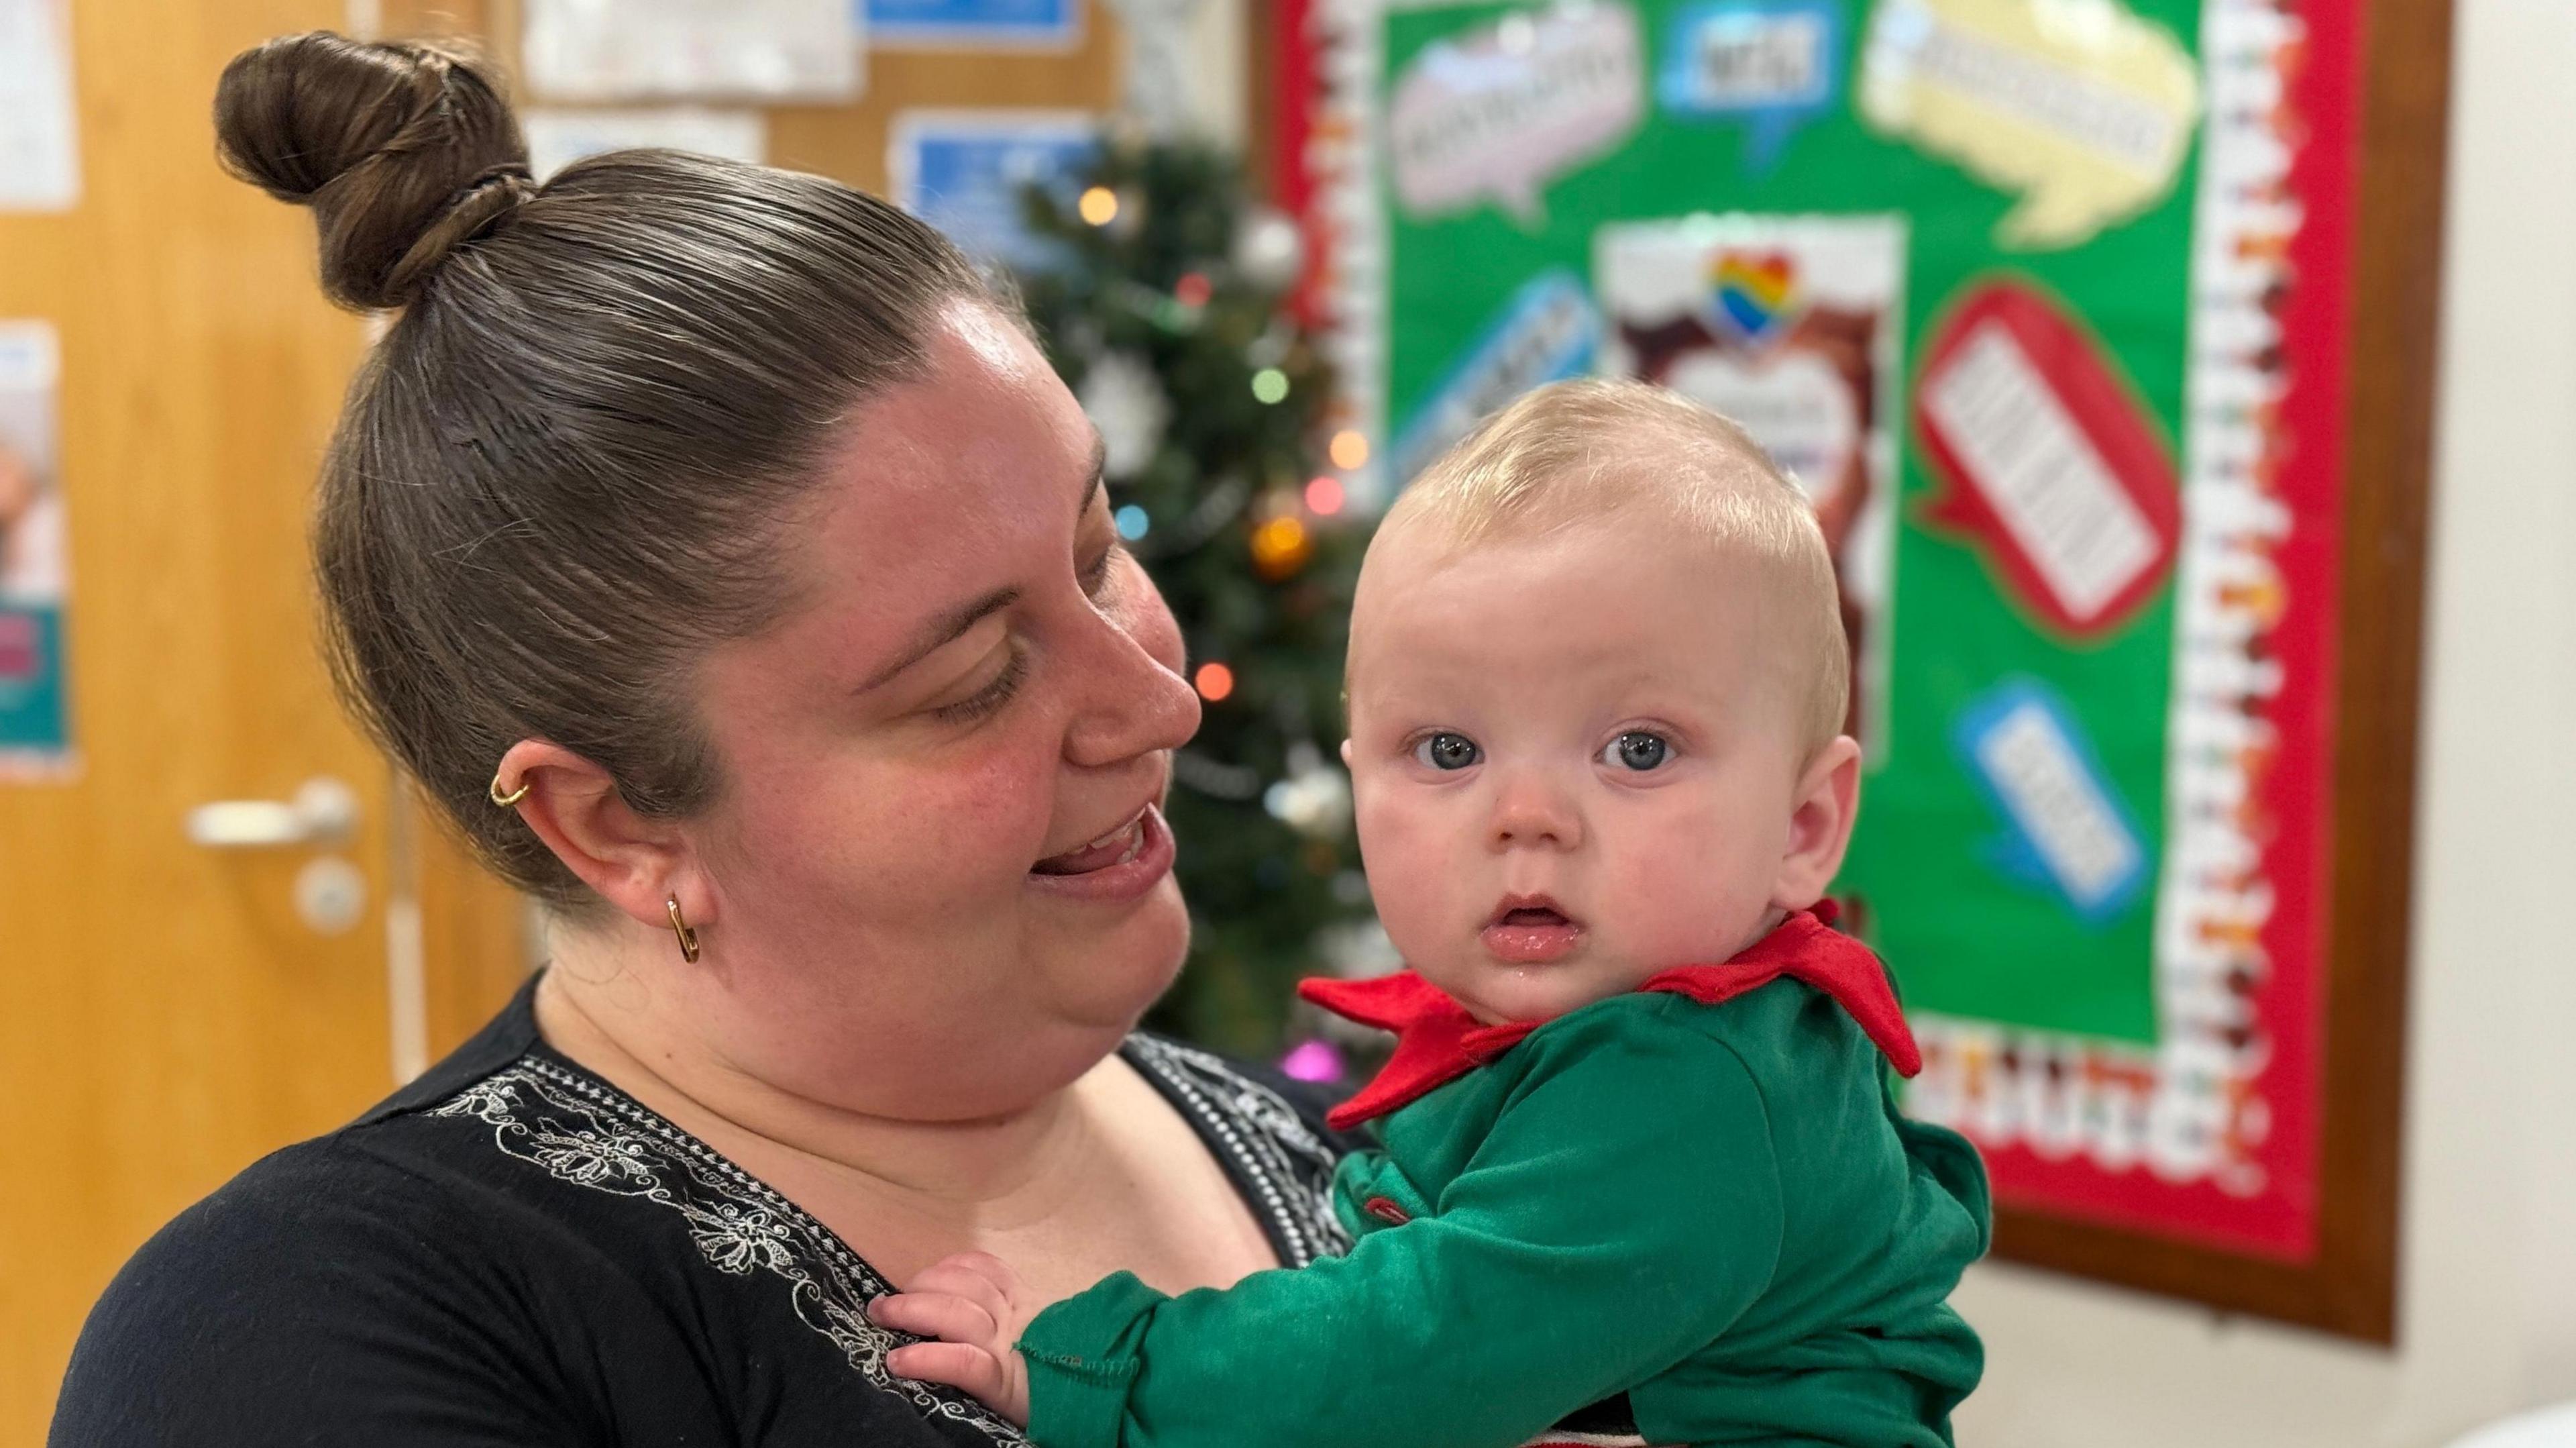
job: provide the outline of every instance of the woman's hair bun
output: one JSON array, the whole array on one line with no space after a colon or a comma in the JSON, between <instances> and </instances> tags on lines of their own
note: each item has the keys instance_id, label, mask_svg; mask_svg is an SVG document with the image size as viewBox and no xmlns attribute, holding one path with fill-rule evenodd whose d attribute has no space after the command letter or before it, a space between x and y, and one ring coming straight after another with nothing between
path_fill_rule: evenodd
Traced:
<instances>
[{"instance_id":1,"label":"woman's hair bun","mask_svg":"<svg viewBox=\"0 0 2576 1448\"><path fill-rule=\"evenodd\" d=\"M484 62L464 50L423 43L363 43L319 31L269 41L235 56L222 75L214 103L219 155L229 171L281 200L312 207L319 231L321 284L332 300L356 309L394 308L410 302L452 249L482 233L534 193L524 139L496 78Z\"/></svg>"}]
</instances>

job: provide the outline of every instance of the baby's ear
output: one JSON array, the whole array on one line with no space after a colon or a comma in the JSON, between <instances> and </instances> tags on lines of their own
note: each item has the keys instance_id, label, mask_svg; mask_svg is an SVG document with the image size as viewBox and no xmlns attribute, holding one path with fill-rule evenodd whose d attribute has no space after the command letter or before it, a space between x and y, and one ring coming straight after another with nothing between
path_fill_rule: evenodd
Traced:
<instances>
[{"instance_id":1,"label":"baby's ear","mask_svg":"<svg viewBox=\"0 0 2576 1448\"><path fill-rule=\"evenodd\" d=\"M1802 774L1793 800L1785 851L1772 888L1772 907L1793 912L1808 909L1822 898L1842 865L1856 815L1861 750L1853 738L1839 735L1819 750Z\"/></svg>"},{"instance_id":2,"label":"baby's ear","mask_svg":"<svg viewBox=\"0 0 2576 1448\"><path fill-rule=\"evenodd\" d=\"M1353 750L1352 741L1347 738L1341 744L1339 750L1339 756L1346 770L1352 767Z\"/></svg>"}]
</instances>

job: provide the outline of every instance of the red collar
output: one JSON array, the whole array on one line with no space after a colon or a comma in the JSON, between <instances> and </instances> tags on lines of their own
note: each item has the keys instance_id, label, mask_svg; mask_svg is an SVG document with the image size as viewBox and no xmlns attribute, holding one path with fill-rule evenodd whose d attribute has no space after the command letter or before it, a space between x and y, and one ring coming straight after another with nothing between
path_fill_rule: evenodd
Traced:
<instances>
[{"instance_id":1,"label":"red collar","mask_svg":"<svg viewBox=\"0 0 2576 1448\"><path fill-rule=\"evenodd\" d=\"M1340 1131L1388 1114L1499 1057L1537 1028L1536 1021L1481 1025L1451 996L1409 970L1366 980L1310 979L1299 983L1299 995L1349 1019L1398 1033L1396 1048L1386 1066L1360 1092L1328 1113L1328 1124ZM1712 1006L1787 976L1822 991L1842 1006L1905 1077L1920 1071L1920 1053L1877 957L1858 941L1831 928L1836 910L1830 901L1790 917L1757 943L1723 964L1681 966L1644 980L1637 991L1675 993Z\"/></svg>"}]
</instances>

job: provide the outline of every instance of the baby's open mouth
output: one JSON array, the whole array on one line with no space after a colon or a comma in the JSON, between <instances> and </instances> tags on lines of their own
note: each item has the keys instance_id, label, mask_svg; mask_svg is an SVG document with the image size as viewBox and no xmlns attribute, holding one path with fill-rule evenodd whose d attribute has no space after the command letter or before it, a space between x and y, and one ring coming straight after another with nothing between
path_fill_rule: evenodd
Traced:
<instances>
[{"instance_id":1,"label":"baby's open mouth","mask_svg":"<svg viewBox=\"0 0 2576 1448\"><path fill-rule=\"evenodd\" d=\"M1541 964L1559 960L1579 949L1585 927L1546 897L1516 896L1504 899L1481 933L1481 940L1490 955L1511 964Z\"/></svg>"}]
</instances>

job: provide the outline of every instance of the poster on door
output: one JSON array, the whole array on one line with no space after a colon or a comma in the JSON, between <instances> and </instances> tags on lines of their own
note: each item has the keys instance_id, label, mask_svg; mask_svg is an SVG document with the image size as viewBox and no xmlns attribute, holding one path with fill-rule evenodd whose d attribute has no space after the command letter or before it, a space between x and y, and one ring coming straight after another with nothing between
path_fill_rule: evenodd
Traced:
<instances>
[{"instance_id":1,"label":"poster on door","mask_svg":"<svg viewBox=\"0 0 2576 1448\"><path fill-rule=\"evenodd\" d=\"M80 190L79 153L67 0L0 0L0 211L67 212L77 203Z\"/></svg>"},{"instance_id":2,"label":"poster on door","mask_svg":"<svg viewBox=\"0 0 2576 1448\"><path fill-rule=\"evenodd\" d=\"M63 491L58 466L58 415L59 349L54 328L42 321L0 321L0 781L61 780L78 767L70 729L65 649L70 580Z\"/></svg>"}]
</instances>

